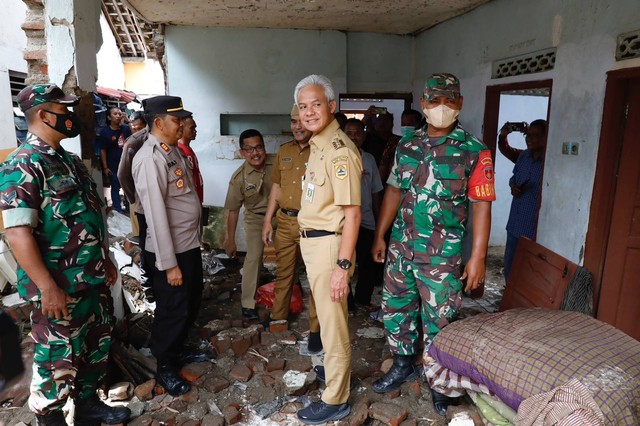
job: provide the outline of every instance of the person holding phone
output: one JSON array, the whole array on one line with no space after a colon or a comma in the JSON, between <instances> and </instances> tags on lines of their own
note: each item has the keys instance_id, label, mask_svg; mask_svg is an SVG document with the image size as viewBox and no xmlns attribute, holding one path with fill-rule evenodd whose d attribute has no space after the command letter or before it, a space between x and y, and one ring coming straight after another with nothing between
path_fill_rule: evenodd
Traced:
<instances>
[{"instance_id":1,"label":"person holding phone","mask_svg":"<svg viewBox=\"0 0 640 426\"><path fill-rule=\"evenodd\" d=\"M504 258L504 272L505 280L508 280L511 267L514 258L518 240L520 236L524 236L535 241L536 233L538 209L547 136L547 121L540 119L534 121L526 128L525 137L527 148L519 154L513 170L513 175L509 181L511 192L513 197L508 221L506 226L507 236Z\"/></svg>"}]
</instances>

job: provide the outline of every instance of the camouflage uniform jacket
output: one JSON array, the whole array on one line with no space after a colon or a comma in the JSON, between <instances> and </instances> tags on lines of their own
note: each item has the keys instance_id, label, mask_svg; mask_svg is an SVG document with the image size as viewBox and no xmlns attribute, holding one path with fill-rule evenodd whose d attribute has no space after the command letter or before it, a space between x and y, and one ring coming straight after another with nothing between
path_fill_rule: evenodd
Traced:
<instances>
[{"instance_id":1,"label":"camouflage uniform jacket","mask_svg":"<svg viewBox=\"0 0 640 426\"><path fill-rule=\"evenodd\" d=\"M489 201L495 199L493 180L493 167L490 152L487 147L458 125L445 137L429 139L425 130L420 130L402 139L397 148L395 164L387 183L401 190L401 202L392 230L389 250L392 255L401 256L418 263L455 266L459 264L468 214L468 200Z\"/></svg>"},{"instance_id":2,"label":"camouflage uniform jacket","mask_svg":"<svg viewBox=\"0 0 640 426\"><path fill-rule=\"evenodd\" d=\"M57 285L67 293L72 294L91 286L105 284L105 226L102 210L103 204L89 173L79 157L66 151L61 147L56 150L32 134L28 134L27 140L10 155L0 168L0 207L3 211L3 219L6 228L28 226L33 228L33 234L44 262ZM40 292L35 284L20 266L18 272L18 292L22 298L32 301L40 300Z\"/></svg>"}]
</instances>

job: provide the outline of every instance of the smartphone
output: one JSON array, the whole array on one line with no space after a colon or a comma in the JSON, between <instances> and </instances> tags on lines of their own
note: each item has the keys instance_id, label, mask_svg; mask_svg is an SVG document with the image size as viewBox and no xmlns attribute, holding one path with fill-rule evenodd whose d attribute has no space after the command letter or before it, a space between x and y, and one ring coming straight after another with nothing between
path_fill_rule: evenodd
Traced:
<instances>
[{"instance_id":1,"label":"smartphone","mask_svg":"<svg viewBox=\"0 0 640 426\"><path fill-rule=\"evenodd\" d=\"M524 122L507 122L507 127L510 133L515 131L523 133L525 133L528 126L528 123L523 121Z\"/></svg>"}]
</instances>

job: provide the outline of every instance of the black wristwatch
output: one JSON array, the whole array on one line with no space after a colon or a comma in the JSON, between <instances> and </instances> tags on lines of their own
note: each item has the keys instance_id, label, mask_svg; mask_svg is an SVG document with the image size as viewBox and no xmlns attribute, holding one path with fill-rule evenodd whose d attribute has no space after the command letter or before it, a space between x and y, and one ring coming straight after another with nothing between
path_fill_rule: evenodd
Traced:
<instances>
[{"instance_id":1,"label":"black wristwatch","mask_svg":"<svg viewBox=\"0 0 640 426\"><path fill-rule=\"evenodd\" d=\"M337 264L341 269L345 270L349 270L352 266L352 262L350 260L346 259L339 259L337 260Z\"/></svg>"}]
</instances>

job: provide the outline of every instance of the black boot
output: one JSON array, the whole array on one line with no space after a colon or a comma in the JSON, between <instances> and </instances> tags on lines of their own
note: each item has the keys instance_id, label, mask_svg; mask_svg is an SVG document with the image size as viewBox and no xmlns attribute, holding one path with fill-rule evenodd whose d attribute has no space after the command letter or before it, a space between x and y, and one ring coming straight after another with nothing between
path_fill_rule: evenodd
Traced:
<instances>
[{"instance_id":1,"label":"black boot","mask_svg":"<svg viewBox=\"0 0 640 426\"><path fill-rule=\"evenodd\" d=\"M405 382L414 380L418 378L420 373L419 370L415 366L413 360L413 355L401 355L395 354L393 364L387 374L373 383L373 390L378 393L385 393L398 388Z\"/></svg>"},{"instance_id":2,"label":"black boot","mask_svg":"<svg viewBox=\"0 0 640 426\"><path fill-rule=\"evenodd\" d=\"M158 363L158 368L156 377L157 383L163 387L170 395L175 397L180 396L186 393L190 390L190 385L180 377L176 369L174 368L172 363L166 362Z\"/></svg>"},{"instance_id":3,"label":"black boot","mask_svg":"<svg viewBox=\"0 0 640 426\"><path fill-rule=\"evenodd\" d=\"M117 424L126 422L129 418L131 414L130 408L124 407L112 407L104 403L96 396L86 399L75 399L75 405L74 426L90 426L99 425L103 423L110 424Z\"/></svg>"},{"instance_id":4,"label":"black boot","mask_svg":"<svg viewBox=\"0 0 640 426\"><path fill-rule=\"evenodd\" d=\"M63 412L59 410L55 410L57 411L52 411L44 415L36 415L37 426L67 426L64 416Z\"/></svg>"},{"instance_id":5,"label":"black boot","mask_svg":"<svg viewBox=\"0 0 640 426\"><path fill-rule=\"evenodd\" d=\"M432 389L430 389L432 398L433 405L436 412L441 416L445 416L447 412L447 408L450 406L456 406L459 402L459 398L454 398L447 396Z\"/></svg>"}]
</instances>

